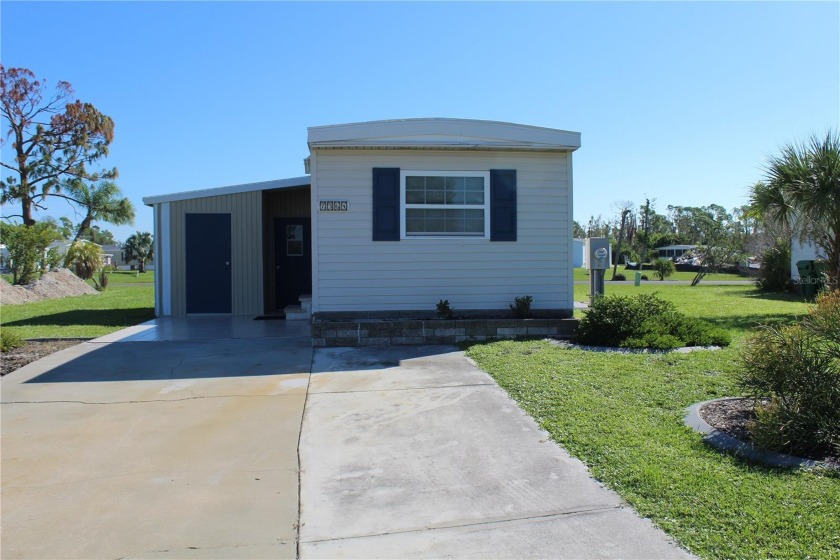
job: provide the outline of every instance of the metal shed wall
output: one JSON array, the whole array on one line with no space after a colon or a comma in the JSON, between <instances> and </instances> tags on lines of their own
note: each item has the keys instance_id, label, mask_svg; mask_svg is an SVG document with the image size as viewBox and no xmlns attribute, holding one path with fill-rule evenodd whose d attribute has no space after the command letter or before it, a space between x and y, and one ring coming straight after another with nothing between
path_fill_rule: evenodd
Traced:
<instances>
[{"instance_id":1,"label":"metal shed wall","mask_svg":"<svg viewBox=\"0 0 840 560\"><path fill-rule=\"evenodd\" d=\"M170 202L170 214L169 241L171 249L171 287L172 315L181 316L186 314L185 225L185 213L231 213L231 233L232 315L259 315L263 313L264 304L263 269L263 215L261 190L241 193Z\"/></svg>"}]
</instances>

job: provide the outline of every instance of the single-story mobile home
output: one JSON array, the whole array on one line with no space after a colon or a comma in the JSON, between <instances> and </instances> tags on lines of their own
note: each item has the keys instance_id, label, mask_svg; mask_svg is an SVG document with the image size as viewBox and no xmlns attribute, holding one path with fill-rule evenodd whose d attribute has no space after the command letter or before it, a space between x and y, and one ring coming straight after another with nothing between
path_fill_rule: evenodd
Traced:
<instances>
[{"instance_id":1,"label":"single-story mobile home","mask_svg":"<svg viewBox=\"0 0 840 560\"><path fill-rule=\"evenodd\" d=\"M517 296L532 295L534 310L568 316L573 308L572 153L580 147L580 133L500 122L438 118L380 121L309 128L306 176L147 197L143 201L154 210L156 254L156 315L175 316L203 313L257 315L277 313L303 302L317 316L433 311L442 298L459 311L507 310Z\"/></svg>"},{"instance_id":2,"label":"single-story mobile home","mask_svg":"<svg viewBox=\"0 0 840 560\"><path fill-rule=\"evenodd\" d=\"M687 252L695 250L698 246L694 245L688 245L683 244L679 245L671 245L660 247L657 249L661 258L677 258L682 256Z\"/></svg>"}]
</instances>

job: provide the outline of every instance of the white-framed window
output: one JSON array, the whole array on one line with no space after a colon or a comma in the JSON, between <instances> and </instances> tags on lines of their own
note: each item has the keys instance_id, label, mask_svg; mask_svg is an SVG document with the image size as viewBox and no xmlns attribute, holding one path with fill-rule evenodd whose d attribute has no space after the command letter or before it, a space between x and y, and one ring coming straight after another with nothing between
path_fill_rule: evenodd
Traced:
<instances>
[{"instance_id":1,"label":"white-framed window","mask_svg":"<svg viewBox=\"0 0 840 560\"><path fill-rule=\"evenodd\" d=\"M439 237L470 237L490 239L490 173L481 171L422 171L400 170L401 239Z\"/></svg>"}]
</instances>

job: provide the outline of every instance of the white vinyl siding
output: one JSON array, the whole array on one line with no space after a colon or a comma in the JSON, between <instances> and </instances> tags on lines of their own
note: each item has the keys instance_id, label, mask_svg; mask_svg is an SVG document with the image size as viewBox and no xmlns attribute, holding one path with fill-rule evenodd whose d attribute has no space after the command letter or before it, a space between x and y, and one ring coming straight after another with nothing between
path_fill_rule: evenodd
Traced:
<instances>
[{"instance_id":1,"label":"white vinyl siding","mask_svg":"<svg viewBox=\"0 0 840 560\"><path fill-rule=\"evenodd\" d=\"M312 240L318 245L313 268L317 273L313 279L315 312L399 310L423 310L433 312L439 299L448 299L454 309L507 309L516 296L532 295L534 309L573 309L573 286L571 280L571 239L572 209L570 205L568 171L571 154L564 152L316 149L313 154L313 200L347 200L351 211L344 213L318 213ZM383 242L372 242L372 171L374 167L445 173L468 170L515 169L517 173L517 242L493 242L483 237L425 237Z\"/></svg>"}]
</instances>

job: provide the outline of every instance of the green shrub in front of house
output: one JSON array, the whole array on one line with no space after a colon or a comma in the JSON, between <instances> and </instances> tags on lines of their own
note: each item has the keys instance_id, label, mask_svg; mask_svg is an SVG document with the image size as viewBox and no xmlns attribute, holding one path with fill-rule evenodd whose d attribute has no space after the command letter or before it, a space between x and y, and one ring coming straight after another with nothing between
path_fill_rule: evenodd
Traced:
<instances>
[{"instance_id":1,"label":"green shrub in front of house","mask_svg":"<svg viewBox=\"0 0 840 560\"><path fill-rule=\"evenodd\" d=\"M24 345L25 341L18 335L8 330L2 330L0 333L0 352L7 352Z\"/></svg>"},{"instance_id":2,"label":"green shrub in front of house","mask_svg":"<svg viewBox=\"0 0 840 560\"><path fill-rule=\"evenodd\" d=\"M594 303L579 322L576 332L576 342L587 345L632 348L648 348L665 350L686 346L728 346L732 339L727 331L700 319L686 316L679 312L674 304L662 299L654 294L640 294L633 296L601 296L595 298Z\"/></svg>"},{"instance_id":3,"label":"green shrub in front of house","mask_svg":"<svg viewBox=\"0 0 840 560\"><path fill-rule=\"evenodd\" d=\"M761 448L803 455L840 454L840 326L840 290L819 295L816 306L800 324L779 327L773 326L763 327L747 341L741 356L740 385L748 395L756 399L756 419L751 428L754 440Z\"/></svg>"}]
</instances>

